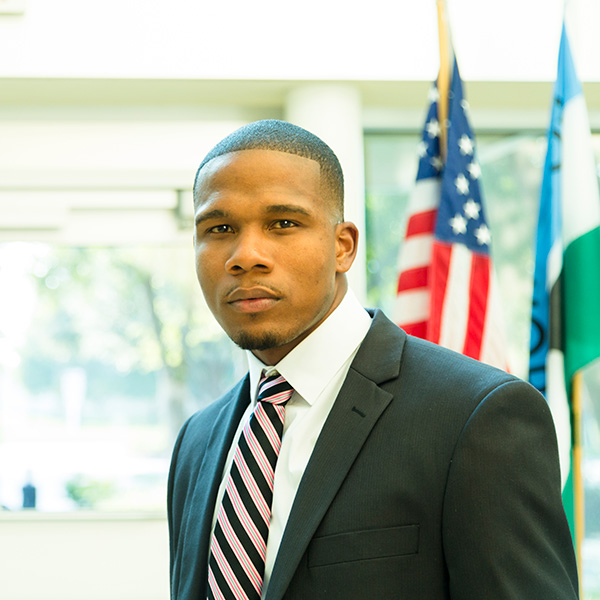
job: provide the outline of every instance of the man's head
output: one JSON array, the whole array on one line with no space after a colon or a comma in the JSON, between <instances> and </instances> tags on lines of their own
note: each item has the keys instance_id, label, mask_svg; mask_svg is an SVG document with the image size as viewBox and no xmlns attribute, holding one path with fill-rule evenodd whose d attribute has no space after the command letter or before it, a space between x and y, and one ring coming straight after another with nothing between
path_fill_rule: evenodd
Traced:
<instances>
[{"instance_id":1,"label":"man's head","mask_svg":"<svg viewBox=\"0 0 600 600\"><path fill-rule=\"evenodd\" d=\"M228 153L245 150L258 149L277 151L293 154L314 160L320 164L321 182L324 189L324 198L328 198L332 203L337 220L343 221L344 207L344 181L342 169L337 157L331 148L317 136L302 128L285 121L275 120L263 120L250 123L238 129L219 142L205 157L198 168L194 184L194 201L196 201L196 193L199 177L205 165L215 158Z\"/></svg>"},{"instance_id":2,"label":"man's head","mask_svg":"<svg viewBox=\"0 0 600 600\"><path fill-rule=\"evenodd\" d=\"M354 224L341 222L343 199L343 181L341 169L333 151L315 135L290 124L277 121L261 121L241 128L216 145L202 162L197 174L194 189L196 225L194 238L198 278L209 307L227 334L240 346L251 350L267 364L275 364L318 326L341 302L347 287L345 276L355 257L358 233Z\"/></svg>"}]
</instances>

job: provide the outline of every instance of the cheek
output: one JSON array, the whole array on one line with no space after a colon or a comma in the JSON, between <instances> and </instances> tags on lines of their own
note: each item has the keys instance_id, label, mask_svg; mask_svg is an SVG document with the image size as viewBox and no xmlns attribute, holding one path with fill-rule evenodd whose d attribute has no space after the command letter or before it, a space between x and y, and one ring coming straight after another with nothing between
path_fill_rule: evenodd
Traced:
<instances>
[{"instance_id":1,"label":"cheek","mask_svg":"<svg viewBox=\"0 0 600 600\"><path fill-rule=\"evenodd\" d=\"M201 247L197 247L195 251L196 272L198 280L203 290L215 280L219 270L218 265L218 261L213 253L207 251Z\"/></svg>"},{"instance_id":2,"label":"cheek","mask_svg":"<svg viewBox=\"0 0 600 600\"><path fill-rule=\"evenodd\" d=\"M336 267L335 256L321 247L316 246L312 248L308 247L304 248L293 256L293 275L299 281L303 281L309 288L305 290L307 294L312 294L322 293L324 287L332 285L335 279Z\"/></svg>"}]
</instances>

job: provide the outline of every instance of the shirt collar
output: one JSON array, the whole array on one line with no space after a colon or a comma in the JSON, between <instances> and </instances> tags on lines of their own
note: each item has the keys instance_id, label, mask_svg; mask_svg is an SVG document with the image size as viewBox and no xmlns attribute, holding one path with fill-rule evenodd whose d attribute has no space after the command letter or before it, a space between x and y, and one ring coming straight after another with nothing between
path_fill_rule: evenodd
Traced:
<instances>
[{"instance_id":1,"label":"shirt collar","mask_svg":"<svg viewBox=\"0 0 600 600\"><path fill-rule=\"evenodd\" d=\"M278 363L273 366L264 365L250 350L246 352L248 360L253 403L255 401L257 389L263 369L269 374L273 371L278 371L309 404L313 404L331 380L356 350L366 335L371 323L370 316L360 304L352 291L348 290L341 302L325 321Z\"/></svg>"}]
</instances>

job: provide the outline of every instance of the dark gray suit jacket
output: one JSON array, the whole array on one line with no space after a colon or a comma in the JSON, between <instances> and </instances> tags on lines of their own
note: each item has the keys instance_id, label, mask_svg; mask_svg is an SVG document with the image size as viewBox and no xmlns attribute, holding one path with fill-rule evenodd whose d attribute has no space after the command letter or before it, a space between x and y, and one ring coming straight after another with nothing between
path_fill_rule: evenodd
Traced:
<instances>
[{"instance_id":1,"label":"dark gray suit jacket","mask_svg":"<svg viewBox=\"0 0 600 600\"><path fill-rule=\"evenodd\" d=\"M555 432L546 402L532 387L510 375L405 334L377 311L319 438L297 493L270 580L267 599L344 600L386 599L557 600L577 598L577 573L569 530L562 507ZM171 557L172 600L199 600L206 597L208 544L216 494L236 428L250 398L247 376L229 393L189 419L181 431L173 455L168 492Z\"/></svg>"}]
</instances>

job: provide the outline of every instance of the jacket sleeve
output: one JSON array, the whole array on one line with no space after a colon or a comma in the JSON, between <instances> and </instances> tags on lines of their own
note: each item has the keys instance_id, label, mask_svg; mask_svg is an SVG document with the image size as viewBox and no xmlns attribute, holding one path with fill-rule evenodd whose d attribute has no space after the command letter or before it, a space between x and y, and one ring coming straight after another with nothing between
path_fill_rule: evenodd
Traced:
<instances>
[{"instance_id":1,"label":"jacket sleeve","mask_svg":"<svg viewBox=\"0 0 600 600\"><path fill-rule=\"evenodd\" d=\"M452 600L498 600L502 599L563 600L578 598L577 570L570 533L562 505L556 437L551 415L544 398L528 384L519 380L502 383L483 398L466 423L457 442L450 465L443 509L443 546L447 565Z\"/></svg>"}]
</instances>

